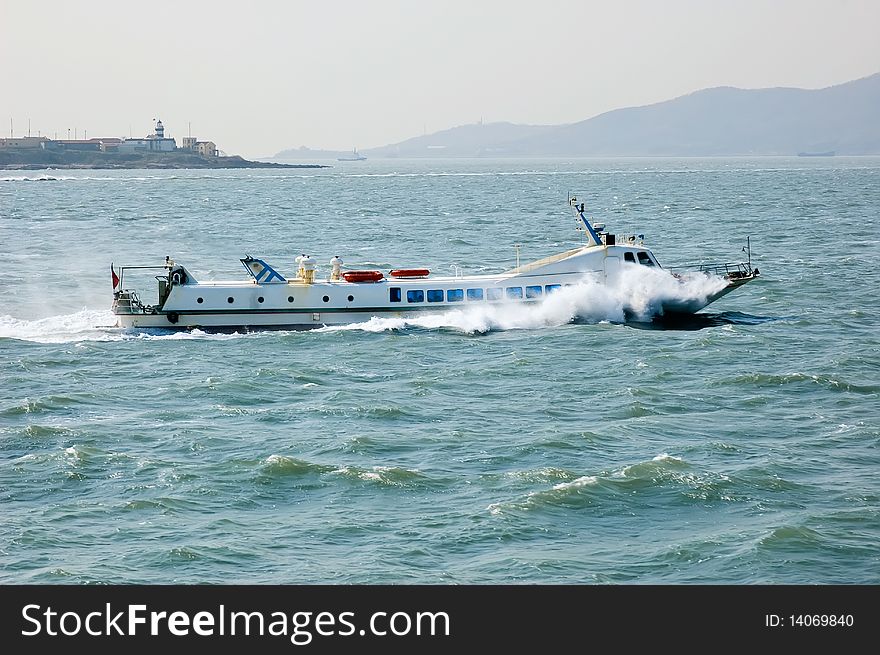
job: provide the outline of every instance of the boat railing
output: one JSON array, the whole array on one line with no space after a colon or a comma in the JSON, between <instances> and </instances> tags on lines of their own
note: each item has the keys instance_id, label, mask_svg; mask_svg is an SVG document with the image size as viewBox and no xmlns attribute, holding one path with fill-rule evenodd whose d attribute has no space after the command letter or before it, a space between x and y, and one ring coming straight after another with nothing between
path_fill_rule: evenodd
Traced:
<instances>
[{"instance_id":1,"label":"boat railing","mask_svg":"<svg viewBox=\"0 0 880 655\"><path fill-rule=\"evenodd\" d=\"M125 265L120 267L119 280L119 287L123 289L126 270L169 270L170 268L167 263L163 265ZM156 276L157 280L165 276Z\"/></svg>"},{"instance_id":2,"label":"boat railing","mask_svg":"<svg viewBox=\"0 0 880 655\"><path fill-rule=\"evenodd\" d=\"M668 270L677 271L695 271L702 272L708 275L716 275L733 279L738 278L749 277L754 273L747 263L743 262L726 262L724 263L705 263L667 267Z\"/></svg>"}]
</instances>

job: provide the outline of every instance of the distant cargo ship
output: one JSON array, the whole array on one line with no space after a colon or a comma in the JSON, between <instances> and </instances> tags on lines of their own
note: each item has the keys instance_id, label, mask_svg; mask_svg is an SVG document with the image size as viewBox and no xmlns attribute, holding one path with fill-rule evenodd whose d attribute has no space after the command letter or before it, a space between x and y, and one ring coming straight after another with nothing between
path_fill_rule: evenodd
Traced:
<instances>
[{"instance_id":1,"label":"distant cargo ship","mask_svg":"<svg viewBox=\"0 0 880 655\"><path fill-rule=\"evenodd\" d=\"M338 157L337 160L340 161L359 161L366 160L367 157L358 153L356 147L352 152L352 154L344 157Z\"/></svg>"},{"instance_id":2,"label":"distant cargo ship","mask_svg":"<svg viewBox=\"0 0 880 655\"><path fill-rule=\"evenodd\" d=\"M836 155L836 151L826 151L822 152L801 152L797 153L797 156L802 157L831 157Z\"/></svg>"}]
</instances>

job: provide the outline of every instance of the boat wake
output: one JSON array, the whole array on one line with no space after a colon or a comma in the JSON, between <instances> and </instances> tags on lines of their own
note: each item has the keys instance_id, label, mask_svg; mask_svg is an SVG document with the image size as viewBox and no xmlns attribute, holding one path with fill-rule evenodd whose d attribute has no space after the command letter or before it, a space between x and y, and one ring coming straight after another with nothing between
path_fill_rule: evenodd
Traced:
<instances>
[{"instance_id":1,"label":"boat wake","mask_svg":"<svg viewBox=\"0 0 880 655\"><path fill-rule=\"evenodd\" d=\"M551 327L574 323L607 323L648 322L663 315L663 305L701 302L726 286L726 281L719 277L697 273L676 277L662 269L639 266L626 268L613 283L605 285L587 275L579 284L560 289L538 302L526 304L516 302L473 305L414 318L384 318L374 317L364 322L340 326L324 327L320 331L341 331L356 330L374 332L412 328L435 329L449 329L469 334L479 334L494 331Z\"/></svg>"},{"instance_id":2,"label":"boat wake","mask_svg":"<svg viewBox=\"0 0 880 655\"><path fill-rule=\"evenodd\" d=\"M53 316L33 320L19 319L8 315L0 316L0 339L5 338L44 343L62 343L84 341L96 341L117 340L121 338L104 328L96 327L101 325L112 326L115 322L115 316L108 310L94 310L84 309L76 313Z\"/></svg>"},{"instance_id":3,"label":"boat wake","mask_svg":"<svg viewBox=\"0 0 880 655\"><path fill-rule=\"evenodd\" d=\"M12 339L40 343L64 343L151 340L229 339L245 336L239 333L223 334L209 333L196 329L183 332L174 330L152 329L125 330L115 327L116 318L111 311L84 309L74 313L31 320L14 318L8 315L0 316L0 339Z\"/></svg>"}]
</instances>

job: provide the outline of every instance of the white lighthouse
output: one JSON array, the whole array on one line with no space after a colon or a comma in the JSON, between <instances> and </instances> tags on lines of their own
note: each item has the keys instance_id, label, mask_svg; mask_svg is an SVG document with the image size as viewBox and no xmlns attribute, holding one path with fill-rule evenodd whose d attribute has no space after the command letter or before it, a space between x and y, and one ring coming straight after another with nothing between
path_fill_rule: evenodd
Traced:
<instances>
[{"instance_id":1,"label":"white lighthouse","mask_svg":"<svg viewBox=\"0 0 880 655\"><path fill-rule=\"evenodd\" d=\"M173 138L165 137L165 127L160 119L155 123L154 133L142 138L127 138L122 141L118 148L119 152L169 152L176 149L176 142Z\"/></svg>"}]
</instances>

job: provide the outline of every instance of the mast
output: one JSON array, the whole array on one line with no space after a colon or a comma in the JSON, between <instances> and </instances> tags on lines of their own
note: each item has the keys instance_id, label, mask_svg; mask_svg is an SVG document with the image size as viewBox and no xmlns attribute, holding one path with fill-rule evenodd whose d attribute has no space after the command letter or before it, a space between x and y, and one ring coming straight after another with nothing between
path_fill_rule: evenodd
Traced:
<instances>
[{"instance_id":1,"label":"mast","mask_svg":"<svg viewBox=\"0 0 880 655\"><path fill-rule=\"evenodd\" d=\"M588 241L590 245L599 246L603 245L601 239L585 215L585 203L577 204L577 198L572 196L573 197L569 197L569 203L573 208L578 218L583 224L588 236Z\"/></svg>"}]
</instances>

